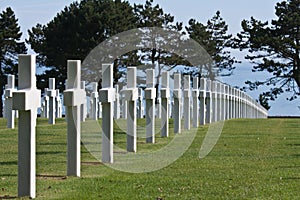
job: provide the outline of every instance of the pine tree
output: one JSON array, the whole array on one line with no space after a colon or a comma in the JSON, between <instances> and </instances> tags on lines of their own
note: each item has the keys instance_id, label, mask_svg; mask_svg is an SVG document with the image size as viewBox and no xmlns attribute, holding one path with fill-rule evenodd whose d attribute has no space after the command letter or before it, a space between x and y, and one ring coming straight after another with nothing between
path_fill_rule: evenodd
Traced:
<instances>
[{"instance_id":1,"label":"pine tree","mask_svg":"<svg viewBox=\"0 0 300 200\"><path fill-rule=\"evenodd\" d=\"M137 27L143 28L144 32L142 36L141 46L149 48L142 48L140 55L140 62L144 64L147 68L149 67L156 70L157 75L156 78L156 82L155 86L157 94L156 96L158 97L159 80L161 76L161 72L165 70L169 71L182 64L188 64L180 56L174 53L164 49L162 47L167 45L172 49L177 49L181 39L177 35L182 32L183 27L181 22L176 22L175 24L174 18L171 14L165 13L161 7L158 4L154 5L152 0L148 0L143 4L134 5L134 12L138 20L137 23ZM162 36L161 30L168 32L168 39ZM158 29L152 29L153 27ZM156 101L157 104L157 98Z\"/></svg>"},{"instance_id":2,"label":"pine tree","mask_svg":"<svg viewBox=\"0 0 300 200\"><path fill-rule=\"evenodd\" d=\"M300 11L300 0L287 0L276 4L275 11L277 18L268 23L268 21L264 22L254 19L252 16L250 20L243 20L241 24L243 29L243 31L237 35L236 42L236 47L242 50L248 50L249 54L245 57L253 64L252 72L266 72L271 75L264 80L256 81L247 81L250 90L254 90L261 86L268 86L271 88L262 94L268 99L273 100L286 91L292 93L290 100L296 99L300 92Z\"/></svg>"},{"instance_id":3,"label":"pine tree","mask_svg":"<svg viewBox=\"0 0 300 200\"><path fill-rule=\"evenodd\" d=\"M16 19L14 11L9 7L0 14L0 49L1 47L0 56L0 117L2 117L2 112L3 106L2 97L4 92L4 88L7 81L7 75L12 74L16 75L17 71L17 64L18 54L26 53L26 48L24 42L20 42L21 35L20 28L18 24L18 19Z\"/></svg>"},{"instance_id":4,"label":"pine tree","mask_svg":"<svg viewBox=\"0 0 300 200\"><path fill-rule=\"evenodd\" d=\"M77 59L83 61L92 49L108 38L118 33L134 28L136 23L132 8L128 2L119 0L84 0L79 2L75 2L64 8L64 10L58 13L55 18L45 25L38 24L29 31L29 38L27 42L35 52L39 54L38 59L38 63L42 66L48 67L45 73L37 77L38 79L38 87L42 89L48 86L48 78L53 77L57 79L57 86L61 91L64 89L64 85L67 75L66 70L67 72L66 64L68 59ZM119 62L117 59L114 63L114 71L118 73ZM115 73L114 76L116 82L120 75ZM92 82L98 80L89 80Z\"/></svg>"},{"instance_id":5,"label":"pine tree","mask_svg":"<svg viewBox=\"0 0 300 200\"><path fill-rule=\"evenodd\" d=\"M212 63L208 63L206 66L202 66L199 73L203 76L210 77L210 79L214 80L216 76L230 76L235 68L234 64L239 62L235 58L231 56L229 49L233 47L233 36L227 33L228 31L228 26L224 20L221 16L218 10L212 19L208 20L206 25L196 21L195 19L189 19L189 26L185 27L191 39L195 40L197 42L205 49L212 59Z\"/></svg>"}]
</instances>

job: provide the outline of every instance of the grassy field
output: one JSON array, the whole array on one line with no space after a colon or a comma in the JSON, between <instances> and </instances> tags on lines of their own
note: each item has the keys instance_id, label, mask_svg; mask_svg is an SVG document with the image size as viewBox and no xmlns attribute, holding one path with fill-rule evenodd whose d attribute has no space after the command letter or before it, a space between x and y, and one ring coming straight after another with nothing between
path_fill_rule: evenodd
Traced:
<instances>
[{"instance_id":1,"label":"grassy field","mask_svg":"<svg viewBox=\"0 0 300 200\"><path fill-rule=\"evenodd\" d=\"M200 127L192 144L182 157L172 164L160 170L147 173L135 174L117 171L102 164L90 155L86 149L82 146L82 153L81 178L71 177L66 177L66 122L62 119L57 120L56 126L48 125L46 119L38 119L37 132L37 199L300 199L300 119L244 119L230 120L225 123L221 137L212 152L202 160L198 158L201 145L209 126ZM0 198L13 198L17 196L17 129L13 130L7 129L5 120L0 118ZM155 150L169 143L173 137L172 133L169 138L160 138L157 134L156 145L145 144L144 139L139 139L138 146L139 151L146 151ZM115 143L121 147L125 147L126 136L120 130L116 130ZM140 120L138 124L145 124L144 120ZM171 134L173 124L170 122Z\"/></svg>"}]
</instances>

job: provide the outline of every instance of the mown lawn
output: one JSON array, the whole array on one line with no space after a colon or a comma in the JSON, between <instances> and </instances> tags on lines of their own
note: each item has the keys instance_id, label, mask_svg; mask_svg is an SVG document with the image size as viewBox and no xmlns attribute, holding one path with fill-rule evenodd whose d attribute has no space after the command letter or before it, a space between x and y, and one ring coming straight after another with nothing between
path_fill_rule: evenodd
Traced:
<instances>
[{"instance_id":1,"label":"mown lawn","mask_svg":"<svg viewBox=\"0 0 300 200\"><path fill-rule=\"evenodd\" d=\"M37 199L300 199L300 119L244 119L230 120L225 123L222 134L212 152L203 159L199 159L199 150L209 126L200 127L192 144L183 156L167 167L153 172L133 174L114 170L104 165L93 157L82 144L82 153L81 178L71 177L66 177L66 124L64 119L57 120L57 124L53 126L47 124L47 120L39 118L37 128ZM0 119L0 199L17 197L17 129L11 130L6 128L6 123L5 119ZM138 150L147 152L159 149L171 142L174 136L172 120L170 123L170 138L160 138L159 134L156 135L156 145L146 144L143 137L138 140ZM120 129L116 128L115 133L115 144L122 149L126 147L126 136ZM138 120L141 127L145 124L145 120ZM189 134L188 131L181 134Z\"/></svg>"}]
</instances>

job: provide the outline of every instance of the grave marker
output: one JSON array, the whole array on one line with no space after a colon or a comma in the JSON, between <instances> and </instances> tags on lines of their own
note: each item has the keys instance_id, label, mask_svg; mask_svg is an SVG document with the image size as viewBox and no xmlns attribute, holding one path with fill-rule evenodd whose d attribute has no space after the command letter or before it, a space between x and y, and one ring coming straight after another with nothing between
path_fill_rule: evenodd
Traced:
<instances>
[{"instance_id":1,"label":"grave marker","mask_svg":"<svg viewBox=\"0 0 300 200\"><path fill-rule=\"evenodd\" d=\"M36 89L36 78L35 74L36 68L35 55L19 55L18 73L19 87L17 91L13 92L13 109L18 110L19 112L18 137L18 197L28 196L35 199L36 193L36 128L37 108L40 107L41 91Z\"/></svg>"},{"instance_id":2,"label":"grave marker","mask_svg":"<svg viewBox=\"0 0 300 200\"><path fill-rule=\"evenodd\" d=\"M210 124L212 120L212 107L211 92L211 80L207 80L206 85L207 86L206 89L206 101L205 99L206 107L206 119L205 119L207 124Z\"/></svg>"},{"instance_id":3,"label":"grave marker","mask_svg":"<svg viewBox=\"0 0 300 200\"><path fill-rule=\"evenodd\" d=\"M206 99L206 88L207 88L206 84L206 80L205 78L201 78L200 81L200 125L205 125L206 121L206 101L205 103Z\"/></svg>"},{"instance_id":4,"label":"grave marker","mask_svg":"<svg viewBox=\"0 0 300 200\"><path fill-rule=\"evenodd\" d=\"M177 73L175 73L174 76L174 89L173 94L174 102L174 106L173 110L174 110L173 114L174 122L174 133L181 133L181 97L182 99L181 92L181 86L180 88L181 82L181 74Z\"/></svg>"},{"instance_id":5,"label":"grave marker","mask_svg":"<svg viewBox=\"0 0 300 200\"><path fill-rule=\"evenodd\" d=\"M101 103L102 101L102 109L103 113L102 120L102 162L107 163L113 163L113 104L115 100L115 90L113 87L113 65L111 64L102 64L102 88L99 92L99 99Z\"/></svg>"},{"instance_id":6,"label":"grave marker","mask_svg":"<svg viewBox=\"0 0 300 200\"><path fill-rule=\"evenodd\" d=\"M138 111L137 115L139 119L143 118L143 101L142 88L138 88Z\"/></svg>"},{"instance_id":7,"label":"grave marker","mask_svg":"<svg viewBox=\"0 0 300 200\"><path fill-rule=\"evenodd\" d=\"M51 124L55 124L55 99L56 95L55 84L55 78L49 78L49 89L47 91L47 95L49 98L49 116L48 123Z\"/></svg>"},{"instance_id":8,"label":"grave marker","mask_svg":"<svg viewBox=\"0 0 300 200\"><path fill-rule=\"evenodd\" d=\"M15 120L15 112L13 109L13 101L12 96L13 98L13 92L16 91L15 88L15 76L13 75L8 75L7 78L7 84L5 88L6 88L4 93L5 103L5 109L4 107L5 113L5 117L7 120L7 128L9 128L14 129L15 125L14 126Z\"/></svg>"},{"instance_id":9,"label":"grave marker","mask_svg":"<svg viewBox=\"0 0 300 200\"><path fill-rule=\"evenodd\" d=\"M169 135L169 119L168 115L169 111L169 106L168 104L170 96L169 83L169 72L164 71L163 73L162 71L161 83L162 81L161 90L161 112L160 110L161 116L161 136L164 137L168 137Z\"/></svg>"},{"instance_id":10,"label":"grave marker","mask_svg":"<svg viewBox=\"0 0 300 200\"><path fill-rule=\"evenodd\" d=\"M81 129L80 112L81 105L84 104L85 99L84 98L85 91L81 89L81 80L80 82L81 74L81 64L80 60L68 60L67 65L67 88L64 92L64 105L66 106L67 122L67 176L80 176L80 133Z\"/></svg>"},{"instance_id":11,"label":"grave marker","mask_svg":"<svg viewBox=\"0 0 300 200\"><path fill-rule=\"evenodd\" d=\"M83 104L81 104L81 109L80 107L81 111L80 109L81 118L80 121L83 122L85 121L87 112L87 108L86 95L85 85L85 81L81 81L81 88L84 92L84 97L83 97L85 100Z\"/></svg>"},{"instance_id":12,"label":"grave marker","mask_svg":"<svg viewBox=\"0 0 300 200\"><path fill-rule=\"evenodd\" d=\"M189 130L190 128L190 98L191 94L190 87L190 77L189 75L185 75L184 78L184 129L185 129Z\"/></svg>"},{"instance_id":13,"label":"grave marker","mask_svg":"<svg viewBox=\"0 0 300 200\"><path fill-rule=\"evenodd\" d=\"M155 100L156 96L155 79L155 71L152 69L147 69L146 72L146 87L145 91L146 107L146 142L149 143L155 143Z\"/></svg>"},{"instance_id":14,"label":"grave marker","mask_svg":"<svg viewBox=\"0 0 300 200\"><path fill-rule=\"evenodd\" d=\"M114 109L114 117L115 119L119 119L120 117L120 100L119 89L119 85L115 85L115 94Z\"/></svg>"},{"instance_id":15,"label":"grave marker","mask_svg":"<svg viewBox=\"0 0 300 200\"><path fill-rule=\"evenodd\" d=\"M137 150L137 137L136 133L137 125L136 106L136 102L138 98L138 90L136 86L136 67L128 67L127 70L127 88L124 92L125 94L125 98L127 102L127 151L130 152L136 152Z\"/></svg>"},{"instance_id":16,"label":"grave marker","mask_svg":"<svg viewBox=\"0 0 300 200\"><path fill-rule=\"evenodd\" d=\"M91 118L94 120L98 120L98 108L99 110L98 103L99 103L98 100L99 95L97 90L98 86L98 83L96 82L92 82L93 93L92 91L91 96L91 102L92 100L91 108Z\"/></svg>"},{"instance_id":17,"label":"grave marker","mask_svg":"<svg viewBox=\"0 0 300 200\"><path fill-rule=\"evenodd\" d=\"M199 123L199 107L198 103L199 93L199 89L198 87L199 83L199 79L198 77L194 77L193 80L193 89L192 93L193 99L193 127L198 127Z\"/></svg>"}]
</instances>

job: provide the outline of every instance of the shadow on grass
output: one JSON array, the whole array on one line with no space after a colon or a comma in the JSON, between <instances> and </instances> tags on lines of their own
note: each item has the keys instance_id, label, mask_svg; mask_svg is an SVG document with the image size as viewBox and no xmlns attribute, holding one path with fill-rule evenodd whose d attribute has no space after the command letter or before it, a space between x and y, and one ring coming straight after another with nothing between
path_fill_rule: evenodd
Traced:
<instances>
[{"instance_id":1,"label":"shadow on grass","mask_svg":"<svg viewBox=\"0 0 300 200\"><path fill-rule=\"evenodd\" d=\"M300 180L300 177L283 177L285 178L281 178L284 180Z\"/></svg>"},{"instance_id":2,"label":"shadow on grass","mask_svg":"<svg viewBox=\"0 0 300 200\"><path fill-rule=\"evenodd\" d=\"M42 151L35 153L38 155L50 155L48 154L53 155L60 154L64 154L67 152L61 151L55 151L49 152L51 151L47 152L49 151Z\"/></svg>"},{"instance_id":3,"label":"shadow on grass","mask_svg":"<svg viewBox=\"0 0 300 200\"><path fill-rule=\"evenodd\" d=\"M5 196L0 196L0 199L16 199L17 197L18 196L14 196L4 195Z\"/></svg>"},{"instance_id":4,"label":"shadow on grass","mask_svg":"<svg viewBox=\"0 0 300 200\"><path fill-rule=\"evenodd\" d=\"M60 145L64 146L68 143L56 143L46 142L44 143L42 142L37 145Z\"/></svg>"},{"instance_id":5,"label":"shadow on grass","mask_svg":"<svg viewBox=\"0 0 300 200\"><path fill-rule=\"evenodd\" d=\"M44 179L57 180L63 180L67 179L67 176L57 175L43 174L37 174L36 177L40 179Z\"/></svg>"},{"instance_id":6,"label":"shadow on grass","mask_svg":"<svg viewBox=\"0 0 300 200\"><path fill-rule=\"evenodd\" d=\"M88 166L102 165L104 164L102 162L92 161L85 161L80 163L83 165Z\"/></svg>"},{"instance_id":7,"label":"shadow on grass","mask_svg":"<svg viewBox=\"0 0 300 200\"><path fill-rule=\"evenodd\" d=\"M292 154L289 156L294 157L300 157L300 154Z\"/></svg>"},{"instance_id":8,"label":"shadow on grass","mask_svg":"<svg viewBox=\"0 0 300 200\"><path fill-rule=\"evenodd\" d=\"M0 174L0 176L5 177L17 177L17 174Z\"/></svg>"},{"instance_id":9,"label":"shadow on grass","mask_svg":"<svg viewBox=\"0 0 300 200\"><path fill-rule=\"evenodd\" d=\"M299 147L300 145L300 144L287 144L287 146L294 146Z\"/></svg>"},{"instance_id":10,"label":"shadow on grass","mask_svg":"<svg viewBox=\"0 0 300 200\"><path fill-rule=\"evenodd\" d=\"M6 162L0 162L0 165L16 165L19 163L16 161L10 161Z\"/></svg>"}]
</instances>

